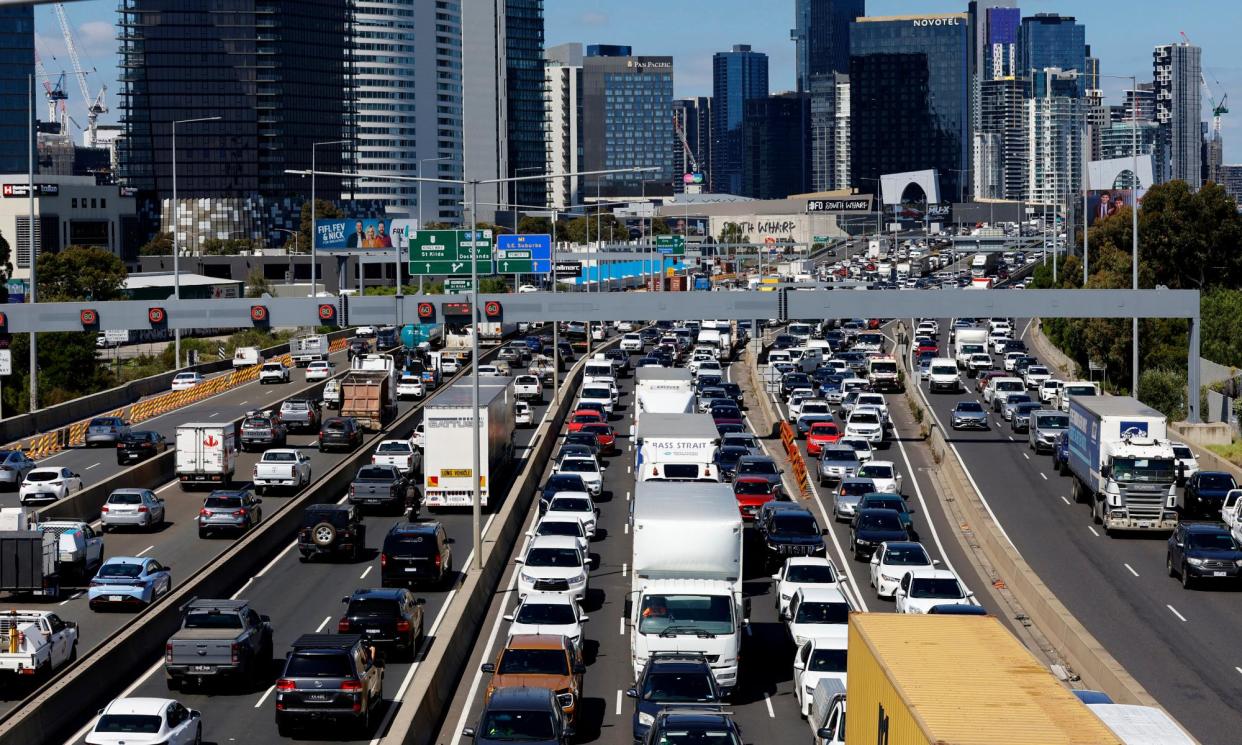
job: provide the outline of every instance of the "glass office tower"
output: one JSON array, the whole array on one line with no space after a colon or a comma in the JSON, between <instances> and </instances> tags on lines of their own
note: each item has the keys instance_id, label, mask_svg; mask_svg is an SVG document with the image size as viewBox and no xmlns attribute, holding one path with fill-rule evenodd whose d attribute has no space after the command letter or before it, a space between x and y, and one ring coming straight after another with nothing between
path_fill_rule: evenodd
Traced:
<instances>
[{"instance_id":1,"label":"glass office tower","mask_svg":"<svg viewBox=\"0 0 1242 745\"><path fill-rule=\"evenodd\" d=\"M543 0L505 0L508 127L508 162L511 176L532 176L542 172L546 163L546 114L544 106L544 33ZM537 180L513 182L510 193L515 204L542 206L547 202L549 182Z\"/></svg>"},{"instance_id":2,"label":"glass office tower","mask_svg":"<svg viewBox=\"0 0 1242 745\"><path fill-rule=\"evenodd\" d=\"M1075 18L1051 13L1040 13L1033 16L1023 18L1020 29L1020 67L1018 76L1037 79L1039 72L1047 68L1058 68L1065 71L1073 70L1081 73L1076 84L1078 97L1083 96L1087 88L1085 27L1077 22Z\"/></svg>"},{"instance_id":3,"label":"glass office tower","mask_svg":"<svg viewBox=\"0 0 1242 745\"><path fill-rule=\"evenodd\" d=\"M671 193L673 174L673 58L668 56L630 56L628 47L592 45L583 61L583 166L586 171L649 167L657 169L646 173L625 173L585 177L584 198L591 199L598 193L603 196L631 196L643 194L645 182L659 182ZM613 51L624 53L613 57Z\"/></svg>"},{"instance_id":4,"label":"glass office tower","mask_svg":"<svg viewBox=\"0 0 1242 745\"><path fill-rule=\"evenodd\" d=\"M0 7L0 174L26 173L28 169L29 135L29 92L30 76L34 74L34 6ZM35 101L35 106L44 105L41 97ZM34 80L36 87L43 81Z\"/></svg>"},{"instance_id":5,"label":"glass office tower","mask_svg":"<svg viewBox=\"0 0 1242 745\"><path fill-rule=\"evenodd\" d=\"M711 190L718 193L740 194L742 186L742 127L746 102L755 99L766 98L768 94L768 58L766 54L752 51L750 45L733 45L731 52L717 52L713 58L713 98L712 105L713 165Z\"/></svg>"}]
</instances>

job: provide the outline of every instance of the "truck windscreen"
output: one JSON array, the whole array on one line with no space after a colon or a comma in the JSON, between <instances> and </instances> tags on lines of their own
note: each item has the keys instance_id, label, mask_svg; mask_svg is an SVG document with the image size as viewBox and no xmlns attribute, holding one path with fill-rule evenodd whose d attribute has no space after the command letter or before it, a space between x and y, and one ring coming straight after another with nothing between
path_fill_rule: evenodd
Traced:
<instances>
[{"instance_id":1,"label":"truck windscreen","mask_svg":"<svg viewBox=\"0 0 1242 745\"><path fill-rule=\"evenodd\" d=\"M671 595L653 594L644 596L640 614L639 632L645 634L672 635L719 634L725 635L733 633L732 598L727 595Z\"/></svg>"},{"instance_id":2,"label":"truck windscreen","mask_svg":"<svg viewBox=\"0 0 1242 745\"><path fill-rule=\"evenodd\" d=\"M1173 459L1122 458L1118 458L1113 460L1112 473L1112 478L1121 482L1150 482L1157 483L1174 481L1175 475L1175 468Z\"/></svg>"}]
</instances>

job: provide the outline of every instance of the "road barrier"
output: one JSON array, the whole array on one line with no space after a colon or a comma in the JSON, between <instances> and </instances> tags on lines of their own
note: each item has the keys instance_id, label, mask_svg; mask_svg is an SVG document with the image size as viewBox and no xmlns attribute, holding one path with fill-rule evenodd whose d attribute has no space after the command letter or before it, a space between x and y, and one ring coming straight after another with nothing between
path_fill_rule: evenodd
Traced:
<instances>
[{"instance_id":1,"label":"road barrier","mask_svg":"<svg viewBox=\"0 0 1242 745\"><path fill-rule=\"evenodd\" d=\"M808 500L814 495L805 462L797 443L796 433L791 425L786 421L781 421L780 426L781 438L788 458L792 466L795 478L799 488L802 498Z\"/></svg>"}]
</instances>

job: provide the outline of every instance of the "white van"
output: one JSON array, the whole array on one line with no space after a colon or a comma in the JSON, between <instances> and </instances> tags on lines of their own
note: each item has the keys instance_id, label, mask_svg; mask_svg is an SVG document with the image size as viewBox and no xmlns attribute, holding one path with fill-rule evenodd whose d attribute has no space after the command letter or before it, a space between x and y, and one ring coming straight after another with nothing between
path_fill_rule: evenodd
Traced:
<instances>
[{"instance_id":1,"label":"white van","mask_svg":"<svg viewBox=\"0 0 1242 745\"><path fill-rule=\"evenodd\" d=\"M234 369L239 369L245 367L254 366L262 363L263 359L259 349L256 347L238 347L235 351L233 359L233 365Z\"/></svg>"}]
</instances>

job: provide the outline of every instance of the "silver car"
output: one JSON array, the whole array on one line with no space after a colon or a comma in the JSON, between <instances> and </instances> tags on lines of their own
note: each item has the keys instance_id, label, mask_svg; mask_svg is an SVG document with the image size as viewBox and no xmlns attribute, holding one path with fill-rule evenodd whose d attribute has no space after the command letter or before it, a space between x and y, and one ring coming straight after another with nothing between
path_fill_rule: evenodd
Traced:
<instances>
[{"instance_id":1,"label":"silver car","mask_svg":"<svg viewBox=\"0 0 1242 745\"><path fill-rule=\"evenodd\" d=\"M96 417L89 422L85 435L85 447L106 446L114 446L130 432L129 424L120 417Z\"/></svg>"},{"instance_id":2,"label":"silver car","mask_svg":"<svg viewBox=\"0 0 1242 745\"><path fill-rule=\"evenodd\" d=\"M857 508L863 496L877 492L875 484L871 479L859 478L847 478L842 480L834 492L833 515L834 520L848 522L852 520L857 512Z\"/></svg>"},{"instance_id":3,"label":"silver car","mask_svg":"<svg viewBox=\"0 0 1242 745\"><path fill-rule=\"evenodd\" d=\"M0 484L12 490L17 489L24 480L27 473L38 465L19 450L0 450Z\"/></svg>"},{"instance_id":4,"label":"silver car","mask_svg":"<svg viewBox=\"0 0 1242 745\"><path fill-rule=\"evenodd\" d=\"M151 530L163 525L165 521L165 505L164 500L156 496L154 492L148 489L132 488L115 489L101 508L101 530L106 533L118 527L134 527Z\"/></svg>"},{"instance_id":5,"label":"silver car","mask_svg":"<svg viewBox=\"0 0 1242 745\"><path fill-rule=\"evenodd\" d=\"M206 497L197 517L198 534L200 538L208 538L215 531L223 531L244 533L258 525L262 517L261 506L262 500L255 497L247 490L214 490Z\"/></svg>"},{"instance_id":6,"label":"silver car","mask_svg":"<svg viewBox=\"0 0 1242 745\"><path fill-rule=\"evenodd\" d=\"M988 415L981 404L976 401L969 400L959 402L952 411L952 429L956 430L967 429L989 430L989 425Z\"/></svg>"},{"instance_id":7,"label":"silver car","mask_svg":"<svg viewBox=\"0 0 1242 745\"><path fill-rule=\"evenodd\" d=\"M861 463L855 450L851 447L835 446L826 446L822 450L818 468L818 479L820 487L826 487L831 482L836 482L853 477Z\"/></svg>"}]
</instances>

